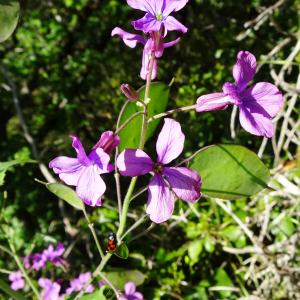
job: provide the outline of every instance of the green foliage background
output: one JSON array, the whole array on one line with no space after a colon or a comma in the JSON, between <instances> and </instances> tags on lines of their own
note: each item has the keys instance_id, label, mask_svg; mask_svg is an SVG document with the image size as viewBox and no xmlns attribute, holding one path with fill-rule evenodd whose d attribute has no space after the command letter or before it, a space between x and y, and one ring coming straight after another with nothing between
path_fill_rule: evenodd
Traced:
<instances>
[{"instance_id":1,"label":"green foliage background","mask_svg":"<svg viewBox=\"0 0 300 300\"><path fill-rule=\"evenodd\" d=\"M30 132L36 141L40 160L46 164L57 155L73 155L68 135L75 132L89 148L96 142L103 131L113 128L119 110L125 100L119 89L120 83L127 82L137 88L144 84L139 75L141 56L141 47L134 50L126 47L118 38L110 38L111 31L117 25L132 32L130 22L141 15L125 5L125 1L75 0L57 0L41 1L21 1L22 12L18 28L12 37L0 46L0 62L5 66L16 85L20 104ZM140 269L146 276L145 284L140 289L150 299L234 299L256 288L243 281L243 273L236 273L240 263L237 257L222 251L222 245L232 245L243 248L249 244L249 240L231 218L218 209L210 199L205 199L196 205L197 213L192 214L187 223L179 222L174 229L171 223L158 226L140 240L129 243L130 256L128 261L112 260L108 268ZM269 7L275 1L193 0L178 15L178 19L190 29L178 46L166 50L159 64L158 80L168 83L174 78L168 108L194 104L198 96L221 89L223 82L232 80L232 69L238 50L249 50L258 58L270 52L282 37L282 32L295 33L299 28L299 2L289 0L274 14L273 24L269 21L245 39L238 41L236 37L244 30L244 23L255 18L262 7ZM1 205L4 216L10 222L17 249L22 256L34 249L42 249L48 242L63 241L65 245L74 246L68 259L71 267L68 276L77 275L79 270L86 271L94 268L97 264L96 249L81 214L68 207L59 206L57 199L33 179L42 177L36 164L30 164L7 173L6 183L1 192ZM193 112L177 116L186 135L186 156L203 146L215 143L237 143L257 151L262 140L237 128L237 139L231 140L229 127L230 110L216 113L197 114ZM0 76L0 119L0 161L33 158L31 150L23 135L5 78ZM112 178L106 180L108 189L105 207L90 212L104 246L108 231L116 231L117 213L110 208L115 204L116 196ZM262 211L263 207L249 207L246 199L232 203L235 213L243 220ZM295 225L289 218L283 223L284 230L273 234L273 239L281 240L295 231ZM240 292L210 292L208 286L239 286ZM267 66L263 66L255 80L272 81ZM4 253L0 253L0 268L12 270L16 268L12 261L6 262ZM144 197L136 199L133 213L139 214L143 211ZM272 164L271 146L266 152L264 159L266 163ZM177 213L188 208L186 204L177 201ZM66 231L62 219L65 214L72 228ZM285 49L278 54L283 60L289 53ZM284 286L278 286L284 297L277 299L285 299ZM278 214L281 209L279 205L273 213ZM148 148L152 147L155 141L150 141ZM148 220L142 227L147 228ZM292 81L296 74L291 74Z\"/></svg>"}]
</instances>

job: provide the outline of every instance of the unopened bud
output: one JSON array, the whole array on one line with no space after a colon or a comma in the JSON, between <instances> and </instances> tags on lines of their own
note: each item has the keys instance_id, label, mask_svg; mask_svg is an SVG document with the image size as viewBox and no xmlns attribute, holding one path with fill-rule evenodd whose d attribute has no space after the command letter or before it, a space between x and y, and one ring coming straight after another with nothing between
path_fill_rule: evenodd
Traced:
<instances>
[{"instance_id":1,"label":"unopened bud","mask_svg":"<svg viewBox=\"0 0 300 300\"><path fill-rule=\"evenodd\" d=\"M132 101L136 101L139 100L139 95L135 89L128 84L122 84L120 88L122 92L128 99L128 100Z\"/></svg>"}]
</instances>

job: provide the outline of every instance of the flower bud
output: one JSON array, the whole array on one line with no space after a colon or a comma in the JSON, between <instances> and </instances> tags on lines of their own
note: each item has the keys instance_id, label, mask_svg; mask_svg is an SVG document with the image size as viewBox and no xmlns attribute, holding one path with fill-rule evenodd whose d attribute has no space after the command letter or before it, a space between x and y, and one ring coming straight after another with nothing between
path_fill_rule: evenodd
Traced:
<instances>
[{"instance_id":1,"label":"flower bud","mask_svg":"<svg viewBox=\"0 0 300 300\"><path fill-rule=\"evenodd\" d=\"M122 92L128 99L128 100L133 101L137 101L139 99L139 95L135 89L128 84L122 84L120 88Z\"/></svg>"}]
</instances>

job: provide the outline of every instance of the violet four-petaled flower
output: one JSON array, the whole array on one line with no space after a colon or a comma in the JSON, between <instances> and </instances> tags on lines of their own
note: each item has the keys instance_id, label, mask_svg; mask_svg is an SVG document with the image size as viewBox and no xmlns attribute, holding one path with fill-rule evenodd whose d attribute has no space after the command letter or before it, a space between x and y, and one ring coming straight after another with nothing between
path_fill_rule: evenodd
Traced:
<instances>
[{"instance_id":1,"label":"violet four-petaled flower","mask_svg":"<svg viewBox=\"0 0 300 300\"><path fill-rule=\"evenodd\" d=\"M25 282L23 278L22 272L20 271L14 271L16 272L11 272L9 275L9 281L11 281L10 287L14 290L19 290L24 288L25 286Z\"/></svg>"},{"instance_id":2,"label":"violet four-petaled flower","mask_svg":"<svg viewBox=\"0 0 300 300\"><path fill-rule=\"evenodd\" d=\"M231 104L238 106L240 110L239 114L240 124L244 129L252 134L269 138L273 136L274 132L274 127L272 123L272 120L283 107L283 96L276 86L267 82L258 82L248 89L247 86L254 76L256 72L256 59L254 55L247 51L240 51L237 56L237 61L233 68L233 76L235 80L235 83L226 82L223 86L223 93L215 93L204 95L198 98L197 102L196 111L200 112L225 109Z\"/></svg>"},{"instance_id":3,"label":"violet four-petaled flower","mask_svg":"<svg viewBox=\"0 0 300 300\"><path fill-rule=\"evenodd\" d=\"M64 299L62 298L64 297L59 295L61 288L61 287L58 283L54 282L53 283L50 279L44 278L40 278L38 281L39 286L42 288L41 297L41 299L46 300L57 300Z\"/></svg>"},{"instance_id":4,"label":"violet four-petaled flower","mask_svg":"<svg viewBox=\"0 0 300 300\"><path fill-rule=\"evenodd\" d=\"M173 212L175 199L176 197L189 202L196 202L200 197L201 177L194 171L184 167L171 167L165 166L179 156L183 150L185 137L181 130L180 124L176 121L172 119L167 118L163 120L165 123L158 137L156 145L156 149L158 157L157 162L153 162L151 158L143 151L139 149L126 149L120 154L117 160L117 166L120 172L124 176L140 176L153 171L154 175L148 187L148 195L147 212L153 222L158 223L164 222L170 218Z\"/></svg>"},{"instance_id":5,"label":"violet four-petaled flower","mask_svg":"<svg viewBox=\"0 0 300 300\"><path fill-rule=\"evenodd\" d=\"M138 20L132 22L132 24L136 30L141 30L146 33L153 32L157 32L164 28L165 32L174 30L179 31L186 33L188 29L176 19L169 15L173 12L181 10L186 4L189 0L127 0L128 5L135 9L137 9L146 12L145 16Z\"/></svg>"},{"instance_id":6,"label":"violet four-petaled flower","mask_svg":"<svg viewBox=\"0 0 300 300\"><path fill-rule=\"evenodd\" d=\"M63 156L58 157L54 159L49 163L49 167L57 174L59 174L60 179L68 185L76 186L76 192L80 199L86 204L90 206L102 206L102 197L106 189L105 183L100 175L111 172L113 170L113 166L108 163L110 159L109 154L119 143L120 141L119 137L114 135L113 132L108 131L103 133L98 143L94 146L89 155L87 155L78 137L71 135L73 148L77 151L77 158L74 158Z\"/></svg>"},{"instance_id":7,"label":"violet four-petaled flower","mask_svg":"<svg viewBox=\"0 0 300 300\"><path fill-rule=\"evenodd\" d=\"M127 282L124 287L124 294L123 294L117 299L120 300L142 300L144 299L143 295L139 292L136 291L136 285L132 282Z\"/></svg>"}]
</instances>

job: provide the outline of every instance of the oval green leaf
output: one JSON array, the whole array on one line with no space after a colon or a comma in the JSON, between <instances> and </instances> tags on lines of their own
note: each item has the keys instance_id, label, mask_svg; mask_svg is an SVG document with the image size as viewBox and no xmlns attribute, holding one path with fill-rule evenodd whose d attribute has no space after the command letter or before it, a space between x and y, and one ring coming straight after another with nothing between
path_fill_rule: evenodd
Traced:
<instances>
[{"instance_id":1,"label":"oval green leaf","mask_svg":"<svg viewBox=\"0 0 300 300\"><path fill-rule=\"evenodd\" d=\"M116 249L113 253L117 256L123 259L127 259L129 255L129 251L127 246L126 243L122 242Z\"/></svg>"},{"instance_id":2,"label":"oval green leaf","mask_svg":"<svg viewBox=\"0 0 300 300\"><path fill-rule=\"evenodd\" d=\"M251 196L266 188L270 177L268 168L263 163L256 154L244 147L236 145L215 145L206 148L199 152L191 161L190 168L195 170L202 176L202 192L207 195L213 197L232 200Z\"/></svg>"},{"instance_id":3,"label":"oval green leaf","mask_svg":"<svg viewBox=\"0 0 300 300\"><path fill-rule=\"evenodd\" d=\"M94 292L90 294L82 296L80 299L83 300L105 300L107 299L103 293L104 289L99 289Z\"/></svg>"},{"instance_id":4,"label":"oval green leaf","mask_svg":"<svg viewBox=\"0 0 300 300\"><path fill-rule=\"evenodd\" d=\"M56 183L47 183L46 186L50 192L51 191L54 194L61 199L65 201L72 206L77 209L82 210L84 209L84 205L80 198L77 195L74 190L62 184Z\"/></svg>"},{"instance_id":5,"label":"oval green leaf","mask_svg":"<svg viewBox=\"0 0 300 300\"><path fill-rule=\"evenodd\" d=\"M13 0L0 0L0 42L2 42L9 38L14 31L17 25L19 17L20 12L20 8L19 1Z\"/></svg>"},{"instance_id":6,"label":"oval green leaf","mask_svg":"<svg viewBox=\"0 0 300 300\"><path fill-rule=\"evenodd\" d=\"M103 272L103 273L112 284L118 289L123 290L125 283L126 283L130 281L134 282L137 286L143 284L143 283L145 279L145 275L139 271L137 270L123 270L122 269L118 270L109 272Z\"/></svg>"},{"instance_id":7,"label":"oval green leaf","mask_svg":"<svg viewBox=\"0 0 300 300\"><path fill-rule=\"evenodd\" d=\"M169 87L165 84L156 82L151 84L150 91L148 106L148 112L149 118L157 114L164 112L167 106L168 101L169 97ZM142 124L142 115L139 115L132 120L119 134L121 141L119 146L120 152L126 148L138 148L140 139ZM135 113L139 111L143 111L143 107L141 103L133 102L129 103L124 111L120 121L120 126L131 116ZM155 120L149 123L147 134L147 140L152 136L160 121L161 120ZM144 85L139 91L140 99L144 99L145 87Z\"/></svg>"}]
</instances>

